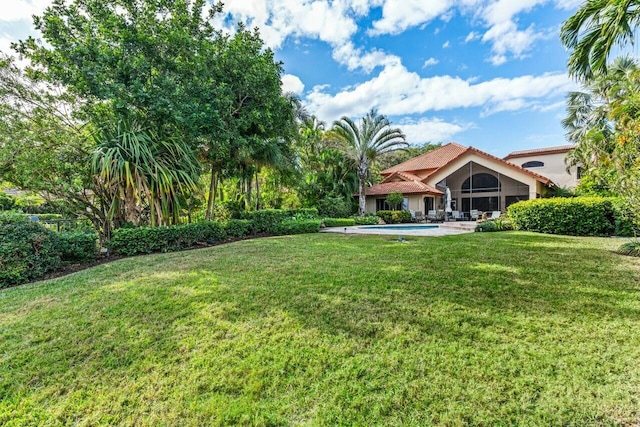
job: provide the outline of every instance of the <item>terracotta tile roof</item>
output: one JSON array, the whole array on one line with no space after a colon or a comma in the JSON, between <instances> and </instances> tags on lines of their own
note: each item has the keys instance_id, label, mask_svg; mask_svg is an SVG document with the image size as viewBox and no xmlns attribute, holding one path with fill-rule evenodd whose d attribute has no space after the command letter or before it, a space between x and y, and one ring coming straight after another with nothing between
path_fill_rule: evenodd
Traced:
<instances>
[{"instance_id":1,"label":"terracotta tile roof","mask_svg":"<svg viewBox=\"0 0 640 427\"><path fill-rule=\"evenodd\" d=\"M406 161L400 164L382 171L381 175L388 175L400 172L404 174L410 174L415 171L422 170L430 170L430 173L423 179L417 178L422 181L426 180L440 169L465 154L471 152L486 158L500 163L510 168L530 176L545 184L549 184L553 182L546 177L519 166L515 164L480 150L473 147L465 147L457 143L451 142L439 148Z\"/></svg>"},{"instance_id":2,"label":"terracotta tile roof","mask_svg":"<svg viewBox=\"0 0 640 427\"><path fill-rule=\"evenodd\" d=\"M398 192L404 194L427 194L425 193L440 195L444 194L443 192L427 184L417 181L401 181L399 182L390 182L377 184L371 187L367 188L365 194L368 196L383 195L387 195L393 192Z\"/></svg>"},{"instance_id":3,"label":"terracotta tile roof","mask_svg":"<svg viewBox=\"0 0 640 427\"><path fill-rule=\"evenodd\" d=\"M550 179L544 176L531 171L520 166L480 150L473 147L468 147L467 151L473 152L479 155L492 160L497 161L513 169L531 176L543 183L547 185L553 183Z\"/></svg>"},{"instance_id":4,"label":"terracotta tile roof","mask_svg":"<svg viewBox=\"0 0 640 427\"><path fill-rule=\"evenodd\" d=\"M422 180L423 179L418 176L408 172L395 172L383 179L382 183L390 182L392 179L396 178L400 178L405 181L416 181L421 182Z\"/></svg>"},{"instance_id":5,"label":"terracotta tile roof","mask_svg":"<svg viewBox=\"0 0 640 427\"><path fill-rule=\"evenodd\" d=\"M565 146L560 146L540 148L527 150L515 151L507 155L503 160L508 160L512 158L526 157L536 155L543 155L550 154L565 153L575 148L573 145L563 145Z\"/></svg>"},{"instance_id":6,"label":"terracotta tile roof","mask_svg":"<svg viewBox=\"0 0 640 427\"><path fill-rule=\"evenodd\" d=\"M439 148L415 157L381 172L382 175L387 175L396 172L411 172L421 170L436 170L446 165L454 159L465 152L466 152L467 148L454 142L451 142Z\"/></svg>"}]
</instances>

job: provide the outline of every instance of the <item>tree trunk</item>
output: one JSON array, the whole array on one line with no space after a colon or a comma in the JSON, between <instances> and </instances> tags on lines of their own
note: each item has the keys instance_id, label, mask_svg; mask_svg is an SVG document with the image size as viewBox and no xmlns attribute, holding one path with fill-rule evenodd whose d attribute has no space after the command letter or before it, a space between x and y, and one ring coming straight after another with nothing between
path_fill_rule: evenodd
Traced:
<instances>
[{"instance_id":1,"label":"tree trunk","mask_svg":"<svg viewBox=\"0 0 640 427\"><path fill-rule=\"evenodd\" d=\"M209 196L207 202L207 207L205 215L205 219L209 220L213 220L213 211L215 206L216 188L216 181L217 183L216 174L213 166L212 165L211 170L211 177L209 189Z\"/></svg>"},{"instance_id":2,"label":"tree trunk","mask_svg":"<svg viewBox=\"0 0 640 427\"><path fill-rule=\"evenodd\" d=\"M259 178L258 171L255 172L256 186L256 210L259 210L261 206L260 205L260 191Z\"/></svg>"},{"instance_id":3,"label":"tree trunk","mask_svg":"<svg viewBox=\"0 0 640 427\"><path fill-rule=\"evenodd\" d=\"M365 213L366 207L365 185L365 180L363 179L359 179L359 216L363 217Z\"/></svg>"}]
</instances>

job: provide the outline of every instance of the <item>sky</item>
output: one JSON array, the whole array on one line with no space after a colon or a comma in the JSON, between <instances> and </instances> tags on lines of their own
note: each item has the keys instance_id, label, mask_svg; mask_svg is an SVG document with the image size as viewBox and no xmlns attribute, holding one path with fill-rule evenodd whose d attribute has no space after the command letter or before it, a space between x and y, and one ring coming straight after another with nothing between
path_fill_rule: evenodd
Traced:
<instances>
[{"instance_id":1,"label":"sky","mask_svg":"<svg viewBox=\"0 0 640 427\"><path fill-rule=\"evenodd\" d=\"M358 120L373 107L404 132L410 144L453 141L503 157L511 151L567 144L561 124L565 111L565 95L578 87L566 72L567 53L559 41L559 27L580 6L581 0L226 0L224 14L217 17L216 25L232 31L238 21L259 29L266 45L284 65L283 89L298 94L309 111L329 126L344 115ZM10 52L10 43L32 35L38 37L32 24L32 15L42 13L52 0L3 0L0 15L0 51Z\"/></svg>"}]
</instances>

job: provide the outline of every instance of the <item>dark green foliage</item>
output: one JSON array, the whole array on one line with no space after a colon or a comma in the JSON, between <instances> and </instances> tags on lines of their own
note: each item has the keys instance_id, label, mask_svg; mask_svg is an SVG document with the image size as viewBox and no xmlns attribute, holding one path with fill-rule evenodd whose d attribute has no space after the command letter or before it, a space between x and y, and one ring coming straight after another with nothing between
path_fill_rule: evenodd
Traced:
<instances>
[{"instance_id":1,"label":"dark green foliage","mask_svg":"<svg viewBox=\"0 0 640 427\"><path fill-rule=\"evenodd\" d=\"M250 235L253 227L252 221L248 220L231 219L224 223L224 229L228 238L237 238L246 236Z\"/></svg>"},{"instance_id":2,"label":"dark green foliage","mask_svg":"<svg viewBox=\"0 0 640 427\"><path fill-rule=\"evenodd\" d=\"M0 213L0 226L3 225L18 223L26 223L30 221L29 217L23 214L12 211L5 211Z\"/></svg>"},{"instance_id":3,"label":"dark green foliage","mask_svg":"<svg viewBox=\"0 0 640 427\"><path fill-rule=\"evenodd\" d=\"M512 222L515 229L553 234L575 235L582 236L593 236L612 235L616 231L615 222L615 211L613 205L613 199L594 197L578 197L572 198L536 199L516 203L508 207L508 215Z\"/></svg>"},{"instance_id":4,"label":"dark green foliage","mask_svg":"<svg viewBox=\"0 0 640 427\"><path fill-rule=\"evenodd\" d=\"M381 219L376 215L368 214L362 217L358 216L354 217L356 225L376 225L379 223L379 219Z\"/></svg>"},{"instance_id":5,"label":"dark green foliage","mask_svg":"<svg viewBox=\"0 0 640 427\"><path fill-rule=\"evenodd\" d=\"M343 198L339 197L327 197L327 198L320 200L318 204L318 209L319 215L323 217L334 218L342 218L350 216L353 212L353 205L347 200Z\"/></svg>"},{"instance_id":6,"label":"dark green foliage","mask_svg":"<svg viewBox=\"0 0 640 427\"><path fill-rule=\"evenodd\" d=\"M377 216L383 219L384 222L388 224L409 223L411 222L411 213L408 211L395 211L381 210L377 212Z\"/></svg>"},{"instance_id":7,"label":"dark green foliage","mask_svg":"<svg viewBox=\"0 0 640 427\"><path fill-rule=\"evenodd\" d=\"M56 270L62 263L59 255L58 236L37 223L14 215L14 221L7 215L1 215L0 220L0 288L26 282L32 279L38 278L49 272Z\"/></svg>"},{"instance_id":8,"label":"dark green foliage","mask_svg":"<svg viewBox=\"0 0 640 427\"><path fill-rule=\"evenodd\" d=\"M62 261L75 262L88 262L96 259L98 235L93 232L67 232L58 234L59 242L59 250Z\"/></svg>"},{"instance_id":9,"label":"dark green foliage","mask_svg":"<svg viewBox=\"0 0 640 427\"><path fill-rule=\"evenodd\" d=\"M15 208L16 201L14 196L9 195L1 191L0 192L0 211L7 211Z\"/></svg>"},{"instance_id":10,"label":"dark green foliage","mask_svg":"<svg viewBox=\"0 0 640 427\"><path fill-rule=\"evenodd\" d=\"M169 252L188 248L202 242L212 243L226 238L225 228L222 223L210 221L204 221L199 223L165 227L153 227L123 228L115 230L108 246L116 253L124 255L132 255L159 252Z\"/></svg>"},{"instance_id":11,"label":"dark green foliage","mask_svg":"<svg viewBox=\"0 0 640 427\"><path fill-rule=\"evenodd\" d=\"M629 256L640 257L640 241L634 240L635 241L628 242L622 245L618 248L616 252L620 254Z\"/></svg>"},{"instance_id":12,"label":"dark green foliage","mask_svg":"<svg viewBox=\"0 0 640 427\"><path fill-rule=\"evenodd\" d=\"M253 221L253 234L264 233L274 233L274 228L283 221L289 219L316 219L318 216L318 210L314 208L309 208L305 209L293 209L287 210L269 209L246 212L246 218Z\"/></svg>"},{"instance_id":13,"label":"dark green foliage","mask_svg":"<svg viewBox=\"0 0 640 427\"><path fill-rule=\"evenodd\" d=\"M615 236L636 236L638 232L638 226L633 223L638 220L638 213L634 211L632 207L621 198L617 198L613 200L613 206L615 214Z\"/></svg>"},{"instance_id":14,"label":"dark green foliage","mask_svg":"<svg viewBox=\"0 0 640 427\"><path fill-rule=\"evenodd\" d=\"M353 218L326 218L322 221L326 227L341 227L352 226L356 225L356 220Z\"/></svg>"},{"instance_id":15,"label":"dark green foliage","mask_svg":"<svg viewBox=\"0 0 640 427\"><path fill-rule=\"evenodd\" d=\"M273 234L280 235L291 235L295 234L316 233L320 231L321 224L321 220L308 219L296 220L288 219L281 222L275 226L273 230Z\"/></svg>"},{"instance_id":16,"label":"dark green foliage","mask_svg":"<svg viewBox=\"0 0 640 427\"><path fill-rule=\"evenodd\" d=\"M505 218L499 218L495 219L490 219L479 223L476 227L475 231L479 232L483 232L506 231L513 230L512 224L510 220Z\"/></svg>"}]
</instances>

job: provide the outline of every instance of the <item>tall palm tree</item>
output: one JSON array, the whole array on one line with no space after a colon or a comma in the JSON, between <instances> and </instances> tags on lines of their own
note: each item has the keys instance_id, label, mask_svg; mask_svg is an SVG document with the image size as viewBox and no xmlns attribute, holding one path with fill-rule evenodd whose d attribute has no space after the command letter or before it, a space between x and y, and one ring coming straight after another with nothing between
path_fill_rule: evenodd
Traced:
<instances>
[{"instance_id":1,"label":"tall palm tree","mask_svg":"<svg viewBox=\"0 0 640 427\"><path fill-rule=\"evenodd\" d=\"M359 184L359 215L363 216L366 208L365 186L370 173L371 163L375 161L376 157L382 154L406 148L408 147L404 134L397 128L392 128L388 119L383 115L378 114L377 110L373 109L357 124L348 117L344 116L333 124L333 131L338 137L346 155L355 163Z\"/></svg>"},{"instance_id":2,"label":"tall palm tree","mask_svg":"<svg viewBox=\"0 0 640 427\"><path fill-rule=\"evenodd\" d=\"M608 57L614 45L623 45L627 43L633 43L634 32L640 21L640 0L588 0L562 26L560 35L562 43L571 51L568 66L571 74L581 79L590 79L596 74L606 71Z\"/></svg>"},{"instance_id":3,"label":"tall palm tree","mask_svg":"<svg viewBox=\"0 0 640 427\"><path fill-rule=\"evenodd\" d=\"M111 219L118 217L122 211L124 221L139 225L143 209L149 208L151 225L168 225L172 219L176 222L180 206L179 199L180 194L197 190L200 165L193 151L182 141L175 139L159 138L155 133L142 129L138 124L126 121L119 121L116 125L106 126L96 136L97 146L92 156L92 172L97 183L111 199L108 215Z\"/></svg>"}]
</instances>

